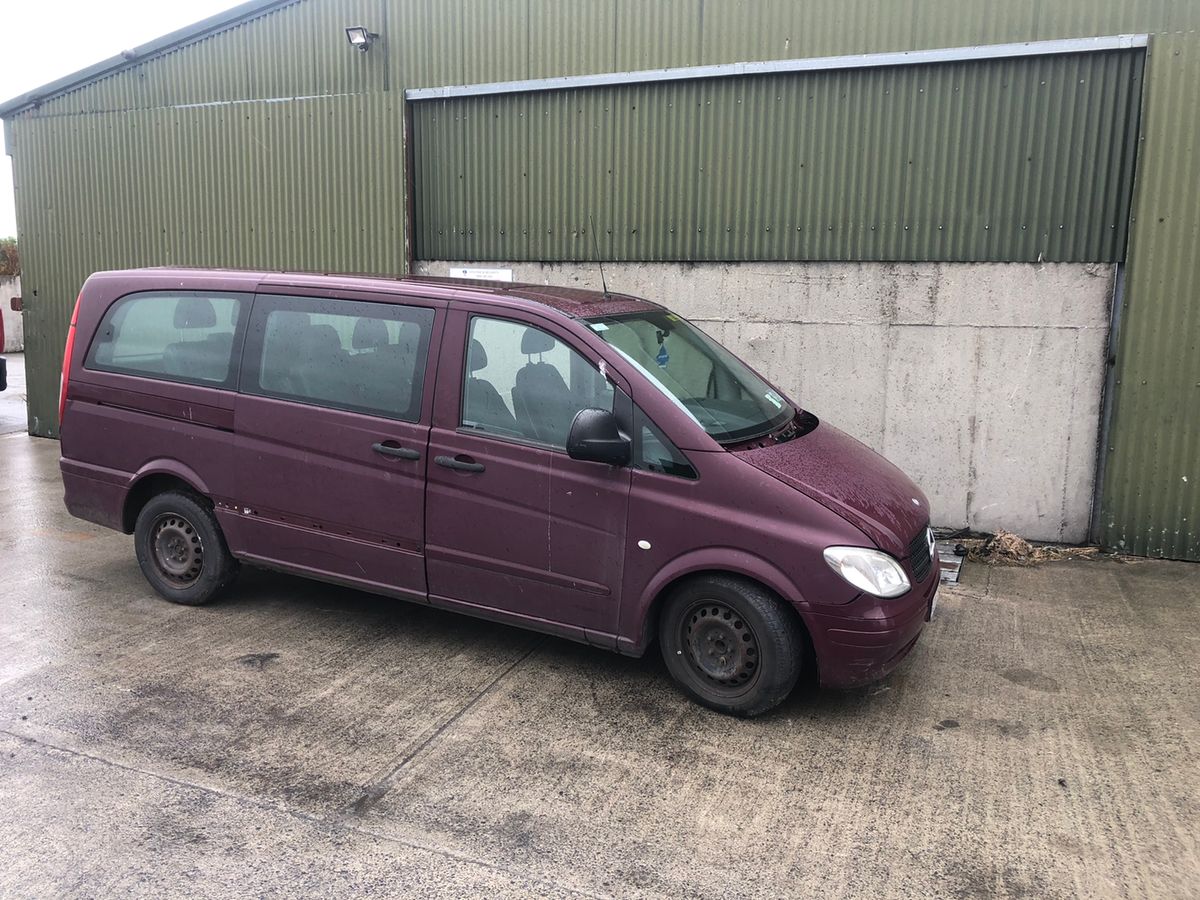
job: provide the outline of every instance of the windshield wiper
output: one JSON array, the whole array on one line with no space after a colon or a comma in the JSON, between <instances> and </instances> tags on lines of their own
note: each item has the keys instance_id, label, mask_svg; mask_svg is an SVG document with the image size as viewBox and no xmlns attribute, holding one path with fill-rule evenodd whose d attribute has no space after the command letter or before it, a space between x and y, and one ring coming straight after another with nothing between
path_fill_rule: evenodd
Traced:
<instances>
[{"instance_id":1,"label":"windshield wiper","mask_svg":"<svg viewBox=\"0 0 1200 900\"><path fill-rule=\"evenodd\" d=\"M778 430L777 428L767 428L767 429L746 434L740 434L735 437L723 439L716 439L719 444L723 446L742 444L764 439L768 437Z\"/></svg>"},{"instance_id":2,"label":"windshield wiper","mask_svg":"<svg viewBox=\"0 0 1200 900\"><path fill-rule=\"evenodd\" d=\"M796 415L775 434L774 439L776 443L784 443L812 432L819 424L819 420L815 415L803 410L797 410Z\"/></svg>"},{"instance_id":3,"label":"windshield wiper","mask_svg":"<svg viewBox=\"0 0 1200 900\"><path fill-rule=\"evenodd\" d=\"M812 432L819 424L819 420L815 415L803 410L797 410L791 418L781 425L748 435L718 441L722 446L735 445L760 441L767 437L775 444L784 443Z\"/></svg>"}]
</instances>

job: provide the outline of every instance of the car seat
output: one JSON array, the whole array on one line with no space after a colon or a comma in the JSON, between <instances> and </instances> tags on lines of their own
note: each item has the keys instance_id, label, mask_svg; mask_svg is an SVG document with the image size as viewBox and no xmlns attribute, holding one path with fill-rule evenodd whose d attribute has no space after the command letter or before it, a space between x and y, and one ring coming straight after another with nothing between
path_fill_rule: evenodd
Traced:
<instances>
[{"instance_id":1,"label":"car seat","mask_svg":"<svg viewBox=\"0 0 1200 900\"><path fill-rule=\"evenodd\" d=\"M228 347L210 340L206 337L195 340L185 340L166 345L163 354L163 372L169 375L214 382L224 381L229 372L232 335ZM211 301L203 297L182 297L177 300L173 320L174 328L181 330L210 329L216 327L217 322L215 310Z\"/></svg>"},{"instance_id":2,"label":"car seat","mask_svg":"<svg viewBox=\"0 0 1200 900\"><path fill-rule=\"evenodd\" d=\"M351 396L347 363L348 358L335 328L328 324L311 325L303 332L301 341L296 348L296 355L300 366L297 371L304 395L314 399L329 401L342 404L355 399Z\"/></svg>"},{"instance_id":3,"label":"car seat","mask_svg":"<svg viewBox=\"0 0 1200 900\"><path fill-rule=\"evenodd\" d=\"M419 405L421 396L414 396L413 390L419 380L417 370L421 328L412 322L399 322L396 341L391 343L389 329L382 320L360 319L356 325L352 344L361 351L349 357L349 374L350 386L357 391L363 407L408 419L417 419L419 410L411 408L415 400ZM372 322L369 326L362 322Z\"/></svg>"},{"instance_id":4,"label":"car seat","mask_svg":"<svg viewBox=\"0 0 1200 900\"><path fill-rule=\"evenodd\" d=\"M389 344L389 335L386 323L382 319L367 317L359 317L355 323L352 338L352 349L358 351L372 351Z\"/></svg>"},{"instance_id":5,"label":"car seat","mask_svg":"<svg viewBox=\"0 0 1200 900\"><path fill-rule=\"evenodd\" d=\"M268 314L261 363L260 384L263 390L274 393L297 396L305 394L299 371L303 363L298 351L311 322L311 316L306 312L280 310Z\"/></svg>"},{"instance_id":6,"label":"car seat","mask_svg":"<svg viewBox=\"0 0 1200 900\"><path fill-rule=\"evenodd\" d=\"M543 361L534 362L532 357L553 350L556 344L555 339L544 331L532 327L526 329L521 339L521 352L529 357L529 361L517 372L512 394L517 421L527 437L545 443L565 445L571 422L578 406L557 367Z\"/></svg>"},{"instance_id":7,"label":"car seat","mask_svg":"<svg viewBox=\"0 0 1200 900\"><path fill-rule=\"evenodd\" d=\"M490 381L475 376L475 372L485 369L488 364L487 354L482 344L477 339L471 339L468 348L468 377L465 384L465 395L463 415L464 424L481 426L486 429L506 432L516 435L523 434L517 422L498 391Z\"/></svg>"}]
</instances>

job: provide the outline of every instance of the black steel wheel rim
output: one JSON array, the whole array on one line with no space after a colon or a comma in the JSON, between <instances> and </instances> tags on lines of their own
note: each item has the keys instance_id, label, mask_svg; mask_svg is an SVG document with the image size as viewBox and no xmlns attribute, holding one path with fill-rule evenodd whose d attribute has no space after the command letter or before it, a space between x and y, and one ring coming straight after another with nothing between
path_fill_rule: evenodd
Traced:
<instances>
[{"instance_id":1,"label":"black steel wheel rim","mask_svg":"<svg viewBox=\"0 0 1200 900\"><path fill-rule=\"evenodd\" d=\"M694 603L685 614L682 625L682 641L685 655L694 671L712 685L728 690L740 690L752 682L757 675L760 661L759 643L749 623L732 607L722 601L707 599Z\"/></svg>"},{"instance_id":2,"label":"black steel wheel rim","mask_svg":"<svg viewBox=\"0 0 1200 900\"><path fill-rule=\"evenodd\" d=\"M151 551L156 567L165 578L177 586L188 586L199 578L203 568L203 544L199 534L192 524L179 514L167 513L156 518L151 530L150 541Z\"/></svg>"}]
</instances>

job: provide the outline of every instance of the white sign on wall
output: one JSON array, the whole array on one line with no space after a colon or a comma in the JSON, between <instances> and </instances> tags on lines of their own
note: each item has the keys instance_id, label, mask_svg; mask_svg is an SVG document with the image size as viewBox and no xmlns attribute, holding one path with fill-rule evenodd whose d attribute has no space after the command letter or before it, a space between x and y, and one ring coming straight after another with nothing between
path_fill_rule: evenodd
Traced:
<instances>
[{"instance_id":1,"label":"white sign on wall","mask_svg":"<svg viewBox=\"0 0 1200 900\"><path fill-rule=\"evenodd\" d=\"M513 270L508 268L466 267L449 267L449 277L504 282L513 282Z\"/></svg>"}]
</instances>

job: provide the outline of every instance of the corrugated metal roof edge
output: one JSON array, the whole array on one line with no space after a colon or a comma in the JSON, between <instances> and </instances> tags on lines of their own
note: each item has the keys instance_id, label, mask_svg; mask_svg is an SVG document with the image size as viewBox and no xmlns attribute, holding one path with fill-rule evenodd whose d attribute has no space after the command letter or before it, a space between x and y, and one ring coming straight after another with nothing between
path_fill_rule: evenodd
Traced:
<instances>
[{"instance_id":1,"label":"corrugated metal roof edge","mask_svg":"<svg viewBox=\"0 0 1200 900\"><path fill-rule=\"evenodd\" d=\"M833 68L856 68L973 59L1079 52L1146 46L1147 34L1125 34L1100 37L867 54L810 59L750 62L516 81L413 89L406 90L406 99L415 100L608 85L618 83L677 80ZM160 54L300 0L251 0L242 4L0 103L0 119L4 119L50 98Z\"/></svg>"},{"instance_id":2,"label":"corrugated metal roof edge","mask_svg":"<svg viewBox=\"0 0 1200 900\"><path fill-rule=\"evenodd\" d=\"M276 8L299 2L299 0L250 0L231 9L207 18L93 65L29 91L0 104L0 118L7 118L52 97L101 78L122 68L142 62L149 58L193 41L227 29L243 21L257 17Z\"/></svg>"},{"instance_id":3,"label":"corrugated metal roof edge","mask_svg":"<svg viewBox=\"0 0 1200 900\"><path fill-rule=\"evenodd\" d=\"M1149 35L1144 33L1077 38L882 52L824 57L767 60L545 78L461 85L405 89L406 100L416 101L575 89L672 81L695 80L743 76L916 65L946 62L973 61L1096 52L1147 47Z\"/></svg>"}]
</instances>

